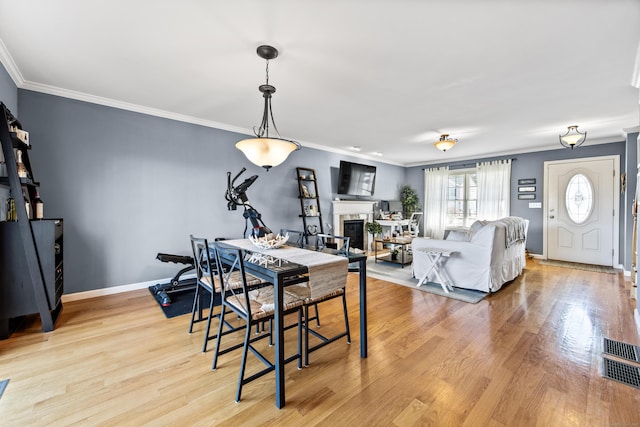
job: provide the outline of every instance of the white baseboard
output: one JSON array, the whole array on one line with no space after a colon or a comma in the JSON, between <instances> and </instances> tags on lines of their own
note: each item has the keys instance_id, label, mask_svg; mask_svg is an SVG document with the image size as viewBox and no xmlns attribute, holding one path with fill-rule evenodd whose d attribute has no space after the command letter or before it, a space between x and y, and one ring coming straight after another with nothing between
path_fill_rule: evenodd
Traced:
<instances>
[{"instance_id":1,"label":"white baseboard","mask_svg":"<svg viewBox=\"0 0 640 427\"><path fill-rule=\"evenodd\" d=\"M159 283L167 283L174 278L172 277L171 277L130 284L105 288L62 295L62 301L63 303L114 294L147 288ZM195 278L195 273L179 276L181 280L186 279Z\"/></svg>"}]
</instances>

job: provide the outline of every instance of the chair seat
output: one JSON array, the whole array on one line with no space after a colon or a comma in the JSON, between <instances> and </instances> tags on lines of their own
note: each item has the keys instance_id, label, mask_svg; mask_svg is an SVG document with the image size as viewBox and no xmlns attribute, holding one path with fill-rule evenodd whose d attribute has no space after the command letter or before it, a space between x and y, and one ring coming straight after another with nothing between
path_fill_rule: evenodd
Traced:
<instances>
[{"instance_id":1,"label":"chair seat","mask_svg":"<svg viewBox=\"0 0 640 427\"><path fill-rule=\"evenodd\" d=\"M249 302L251 305L250 309L253 320L257 320L272 316L275 310L274 303L274 288L271 286L267 286L249 291ZM287 293L283 293L284 299L283 304L283 308L285 312L298 308L304 304L303 300L293 295ZM239 294L226 297L226 301L242 312L246 313L247 311L244 305L245 298L244 294Z\"/></svg>"},{"instance_id":2,"label":"chair seat","mask_svg":"<svg viewBox=\"0 0 640 427\"><path fill-rule=\"evenodd\" d=\"M239 271L234 271L229 275L228 282L228 286L232 289L238 289L242 288L242 277ZM266 282L261 279L248 273L246 274L247 286L254 286L262 284ZM214 282L215 292L220 293L221 289L219 277L216 275L214 278ZM212 287L211 282L210 276L203 276L200 281L210 288Z\"/></svg>"},{"instance_id":3,"label":"chair seat","mask_svg":"<svg viewBox=\"0 0 640 427\"><path fill-rule=\"evenodd\" d=\"M318 294L316 290L312 292L311 286L307 283L289 286L284 289L287 294L303 300L305 304L313 304L337 297L345 293L345 288L331 289L327 290L323 294Z\"/></svg>"}]
</instances>

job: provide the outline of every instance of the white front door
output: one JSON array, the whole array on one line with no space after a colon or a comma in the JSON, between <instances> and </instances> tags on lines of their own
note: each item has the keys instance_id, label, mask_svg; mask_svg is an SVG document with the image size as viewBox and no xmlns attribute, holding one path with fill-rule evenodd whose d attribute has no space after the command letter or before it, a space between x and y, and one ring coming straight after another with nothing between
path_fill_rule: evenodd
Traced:
<instances>
[{"instance_id":1,"label":"white front door","mask_svg":"<svg viewBox=\"0 0 640 427\"><path fill-rule=\"evenodd\" d=\"M613 266L614 254L614 233L617 237L617 229L614 222L618 218L617 207L617 189L616 156L582 159L549 162L545 162L546 201L546 215L545 222L547 258L557 260L609 266Z\"/></svg>"}]
</instances>

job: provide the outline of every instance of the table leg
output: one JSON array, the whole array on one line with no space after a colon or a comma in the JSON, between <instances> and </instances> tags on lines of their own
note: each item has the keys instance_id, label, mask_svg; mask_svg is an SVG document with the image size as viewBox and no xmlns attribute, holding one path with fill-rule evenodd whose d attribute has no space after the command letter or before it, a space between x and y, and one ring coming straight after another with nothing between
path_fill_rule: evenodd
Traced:
<instances>
[{"instance_id":1,"label":"table leg","mask_svg":"<svg viewBox=\"0 0 640 427\"><path fill-rule=\"evenodd\" d=\"M426 253L425 254L431 263L431 265L427 271L420 279L416 287L420 287L422 284L426 283L429 276L434 269L439 258L440 258L440 254L436 254Z\"/></svg>"},{"instance_id":2,"label":"table leg","mask_svg":"<svg viewBox=\"0 0 640 427\"><path fill-rule=\"evenodd\" d=\"M284 332L283 328L284 324L283 305L282 303L284 298L283 293L284 284L279 281L275 286L274 299L274 322L275 344L275 365L276 405L279 409L285 407L285 393L284 350Z\"/></svg>"},{"instance_id":3,"label":"table leg","mask_svg":"<svg viewBox=\"0 0 640 427\"><path fill-rule=\"evenodd\" d=\"M364 258L359 261L359 270L360 316L360 342L361 358L367 358L368 354L367 317L366 285L366 258Z\"/></svg>"}]
</instances>

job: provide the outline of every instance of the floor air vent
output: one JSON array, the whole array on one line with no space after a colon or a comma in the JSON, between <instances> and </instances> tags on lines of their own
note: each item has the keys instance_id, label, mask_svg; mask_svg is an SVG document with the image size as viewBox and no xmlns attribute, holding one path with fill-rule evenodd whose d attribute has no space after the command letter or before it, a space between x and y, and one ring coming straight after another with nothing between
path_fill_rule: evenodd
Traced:
<instances>
[{"instance_id":1,"label":"floor air vent","mask_svg":"<svg viewBox=\"0 0 640 427\"><path fill-rule=\"evenodd\" d=\"M604 337L603 349L604 353L625 359L631 361L640 363L640 348L623 342L612 340Z\"/></svg>"},{"instance_id":2,"label":"floor air vent","mask_svg":"<svg viewBox=\"0 0 640 427\"><path fill-rule=\"evenodd\" d=\"M640 368L610 359L606 358L603 358L603 377L640 389Z\"/></svg>"}]
</instances>

